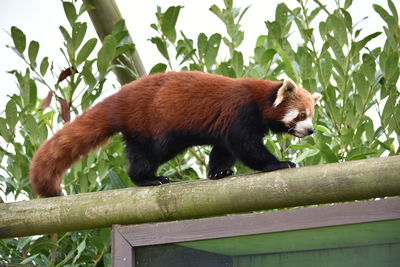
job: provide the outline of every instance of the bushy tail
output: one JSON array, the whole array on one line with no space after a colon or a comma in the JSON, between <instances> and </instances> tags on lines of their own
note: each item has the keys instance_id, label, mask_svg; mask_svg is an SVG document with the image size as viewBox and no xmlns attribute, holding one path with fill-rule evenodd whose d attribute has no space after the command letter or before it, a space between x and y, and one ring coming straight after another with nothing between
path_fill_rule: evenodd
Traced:
<instances>
[{"instance_id":1,"label":"bushy tail","mask_svg":"<svg viewBox=\"0 0 400 267\"><path fill-rule=\"evenodd\" d=\"M61 195L61 190L60 185L64 172L75 162L95 148L107 141L109 137L116 133L116 130L112 128L107 118L112 111L106 109L105 105L97 105L76 118L73 122L68 123L51 138L44 143L35 154L32 161L30 169L30 179L34 193L46 197L56 196Z\"/></svg>"}]
</instances>

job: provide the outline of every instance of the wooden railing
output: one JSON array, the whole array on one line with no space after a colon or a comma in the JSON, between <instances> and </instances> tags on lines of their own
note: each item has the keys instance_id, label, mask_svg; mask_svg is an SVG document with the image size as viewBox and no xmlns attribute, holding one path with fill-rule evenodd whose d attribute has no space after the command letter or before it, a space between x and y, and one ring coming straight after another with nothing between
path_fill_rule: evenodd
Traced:
<instances>
[{"instance_id":1,"label":"wooden railing","mask_svg":"<svg viewBox=\"0 0 400 267\"><path fill-rule=\"evenodd\" d=\"M123 189L50 198L39 199L10 203L0 203L0 238L32 235L107 227L116 224L132 224L204 217L290 207L396 196L400 196L400 156L379 158L306 167L295 169L288 169L267 173L261 173L237 176L218 180L203 180L175 183L153 187L135 187Z\"/></svg>"}]
</instances>

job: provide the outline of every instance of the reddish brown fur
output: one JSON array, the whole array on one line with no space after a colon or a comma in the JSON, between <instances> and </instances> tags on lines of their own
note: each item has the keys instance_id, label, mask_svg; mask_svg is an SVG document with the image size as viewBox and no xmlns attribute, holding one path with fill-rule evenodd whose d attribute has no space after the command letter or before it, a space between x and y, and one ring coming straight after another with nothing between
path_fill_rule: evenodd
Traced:
<instances>
[{"instance_id":1,"label":"reddish brown fur","mask_svg":"<svg viewBox=\"0 0 400 267\"><path fill-rule=\"evenodd\" d=\"M172 131L215 131L223 133L227 130L235 118L239 108L244 104L254 101L258 104L266 119L278 121L282 118L288 105L293 104L284 102L275 109L267 100L276 88L281 86L283 82L274 82L256 79L233 79L221 76L197 72L169 72L171 73L151 75L125 85L120 91L101 102L79 116L72 122L67 124L50 139L43 144L33 158L30 171L30 177L34 192L43 196L53 196L61 194L60 184L63 173L82 156L86 155L90 150L104 143L108 137L118 132L130 132L135 133L144 140L148 138L156 139Z\"/></svg>"}]
</instances>

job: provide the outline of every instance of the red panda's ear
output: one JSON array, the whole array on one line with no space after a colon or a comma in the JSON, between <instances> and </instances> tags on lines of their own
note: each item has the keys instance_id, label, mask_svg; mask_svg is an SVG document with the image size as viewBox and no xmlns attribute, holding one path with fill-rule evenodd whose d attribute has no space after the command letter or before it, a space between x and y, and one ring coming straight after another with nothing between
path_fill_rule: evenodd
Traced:
<instances>
[{"instance_id":1,"label":"red panda's ear","mask_svg":"<svg viewBox=\"0 0 400 267\"><path fill-rule=\"evenodd\" d=\"M285 98L291 94L295 94L298 90L298 88L296 84L290 79L285 79L281 87L278 89L276 99L274 102L273 106L276 107L281 103L282 103Z\"/></svg>"},{"instance_id":2,"label":"red panda's ear","mask_svg":"<svg viewBox=\"0 0 400 267\"><path fill-rule=\"evenodd\" d=\"M313 101L314 99L314 104L318 104L320 100L322 97L323 96L319 93L315 92L311 94Z\"/></svg>"}]
</instances>

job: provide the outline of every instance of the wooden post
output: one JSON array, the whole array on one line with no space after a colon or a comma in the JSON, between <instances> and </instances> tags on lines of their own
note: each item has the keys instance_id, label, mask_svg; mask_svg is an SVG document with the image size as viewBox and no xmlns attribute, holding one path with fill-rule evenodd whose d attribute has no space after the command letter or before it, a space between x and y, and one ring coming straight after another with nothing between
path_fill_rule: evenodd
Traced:
<instances>
[{"instance_id":1,"label":"wooden post","mask_svg":"<svg viewBox=\"0 0 400 267\"><path fill-rule=\"evenodd\" d=\"M84 4L94 5L95 9L88 11L89 15L94 26L101 41L109 34L111 34L113 26L117 22L122 19L122 17L115 0L84 0ZM126 66L133 70L140 76L146 75L146 72L140 57L136 49L135 50L132 55L129 56L129 60L121 56L117 58ZM133 80L133 76L126 71L120 68L114 68L114 73L116 74L117 78L121 85L125 84ZM131 37L129 37L129 41L133 43Z\"/></svg>"},{"instance_id":2,"label":"wooden post","mask_svg":"<svg viewBox=\"0 0 400 267\"><path fill-rule=\"evenodd\" d=\"M152 187L137 187L115 190L17 202L0 204L0 238L90 229L110 226L114 224L130 224L196 218L262 210L317 204L349 201L400 195L400 156L379 158L282 170L273 172L239 176L217 180L205 180L175 183Z\"/></svg>"}]
</instances>

